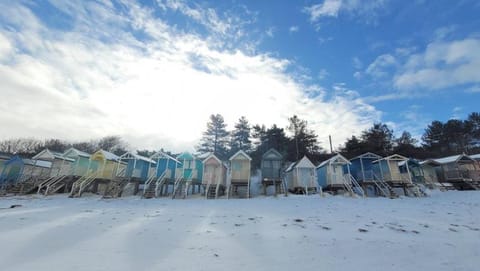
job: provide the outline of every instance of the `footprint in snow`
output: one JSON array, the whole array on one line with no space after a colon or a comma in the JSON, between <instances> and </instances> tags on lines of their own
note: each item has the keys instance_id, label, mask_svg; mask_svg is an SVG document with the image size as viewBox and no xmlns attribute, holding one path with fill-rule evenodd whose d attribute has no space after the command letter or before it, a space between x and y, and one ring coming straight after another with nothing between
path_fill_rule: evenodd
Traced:
<instances>
[{"instance_id":1,"label":"footprint in snow","mask_svg":"<svg viewBox=\"0 0 480 271\"><path fill-rule=\"evenodd\" d=\"M368 230L361 228L359 228L358 231L363 233L368 232Z\"/></svg>"}]
</instances>

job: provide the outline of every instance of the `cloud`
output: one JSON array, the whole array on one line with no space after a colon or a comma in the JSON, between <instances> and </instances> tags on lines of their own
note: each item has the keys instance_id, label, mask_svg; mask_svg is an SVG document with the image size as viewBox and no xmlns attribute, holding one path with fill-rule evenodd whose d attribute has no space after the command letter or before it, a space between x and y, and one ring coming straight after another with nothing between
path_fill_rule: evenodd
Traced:
<instances>
[{"instance_id":1,"label":"cloud","mask_svg":"<svg viewBox=\"0 0 480 271\"><path fill-rule=\"evenodd\" d=\"M58 11L68 17L71 26L64 28L47 25L42 17L34 12L32 7L18 3L0 4L0 79L2 83L0 105L0 123L9 129L0 129L0 138L33 136L39 138L55 137L71 140L82 140L114 134L122 136L135 148L158 149L162 147L174 151L192 150L205 128L210 114L219 113L224 116L229 128L243 115L252 123L287 125L287 118L294 114L306 119L325 144L327 135L332 133L339 141L368 127L381 116L373 106L367 104L350 90L334 90L327 100L323 87L302 82L289 72L292 62L267 53L253 53L242 48L217 46L222 43L235 44L228 32L231 26L219 27L237 19L226 19L200 7L194 7L201 15L186 9L187 17L195 21L210 18L221 21L208 28L211 34L199 34L179 27L157 16L155 7L145 7L133 1L123 1L110 5L106 2L52 1ZM166 9L185 8L182 1L167 1ZM225 30L226 35L217 35ZM237 28L234 33L243 29Z\"/></svg>"},{"instance_id":2,"label":"cloud","mask_svg":"<svg viewBox=\"0 0 480 271\"><path fill-rule=\"evenodd\" d=\"M422 53L411 55L406 59L402 69L396 74L393 80L395 87L401 90L406 90L418 88L433 90L443 89L451 87L480 83L480 78L478 75L478 67L480 67L480 39L470 38L446 42L440 41L431 43L427 46L426 50Z\"/></svg>"},{"instance_id":3,"label":"cloud","mask_svg":"<svg viewBox=\"0 0 480 271\"><path fill-rule=\"evenodd\" d=\"M275 37L274 36L275 31L276 31L274 27L271 27L267 29L266 32L267 36L269 36L271 38Z\"/></svg>"},{"instance_id":4,"label":"cloud","mask_svg":"<svg viewBox=\"0 0 480 271\"><path fill-rule=\"evenodd\" d=\"M325 69L321 69L318 74L318 79L321 80L322 80L329 76L329 74L327 70Z\"/></svg>"},{"instance_id":5,"label":"cloud","mask_svg":"<svg viewBox=\"0 0 480 271\"><path fill-rule=\"evenodd\" d=\"M317 31L319 28L318 23L325 18L338 18L342 12L353 18L360 18L363 22L370 23L375 23L380 12L386 13L386 6L389 1L387 0L324 0L323 2L306 7L302 10L308 14L310 22L317 25Z\"/></svg>"},{"instance_id":6,"label":"cloud","mask_svg":"<svg viewBox=\"0 0 480 271\"><path fill-rule=\"evenodd\" d=\"M375 78L379 78L384 77L388 75L387 69L391 67L396 65L397 61L396 61L395 57L389 54L385 54L378 56L367 68L365 72L365 73Z\"/></svg>"},{"instance_id":7,"label":"cloud","mask_svg":"<svg viewBox=\"0 0 480 271\"><path fill-rule=\"evenodd\" d=\"M297 26L292 26L289 28L289 32L292 33L294 33L299 31L299 27Z\"/></svg>"},{"instance_id":8,"label":"cloud","mask_svg":"<svg viewBox=\"0 0 480 271\"><path fill-rule=\"evenodd\" d=\"M353 67L356 69L361 69L363 68L363 64L361 60L357 57L354 57L352 60Z\"/></svg>"},{"instance_id":9,"label":"cloud","mask_svg":"<svg viewBox=\"0 0 480 271\"><path fill-rule=\"evenodd\" d=\"M304 11L309 14L311 22L315 22L319 20L320 18L325 17L337 17L339 12L342 5L342 0L324 0L324 2L320 4L316 4L309 7L304 7Z\"/></svg>"}]
</instances>

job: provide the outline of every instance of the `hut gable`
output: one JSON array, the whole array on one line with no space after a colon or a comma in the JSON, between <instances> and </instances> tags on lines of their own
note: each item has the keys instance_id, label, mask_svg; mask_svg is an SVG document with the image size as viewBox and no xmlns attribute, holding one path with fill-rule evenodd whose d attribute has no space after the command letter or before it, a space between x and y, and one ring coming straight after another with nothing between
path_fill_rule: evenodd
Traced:
<instances>
[{"instance_id":1,"label":"hut gable","mask_svg":"<svg viewBox=\"0 0 480 271\"><path fill-rule=\"evenodd\" d=\"M217 158L214 154L211 154L207 156L203 161L204 164L214 164L223 165L222 161Z\"/></svg>"},{"instance_id":2,"label":"hut gable","mask_svg":"<svg viewBox=\"0 0 480 271\"><path fill-rule=\"evenodd\" d=\"M445 157L444 158L432 159L433 160L438 163L442 165L452 163L457 163L461 161L475 161L474 159L469 156L464 154L459 154L461 155L457 155Z\"/></svg>"},{"instance_id":3,"label":"hut gable","mask_svg":"<svg viewBox=\"0 0 480 271\"><path fill-rule=\"evenodd\" d=\"M239 150L239 151L235 153L235 154L231 156L229 160L231 161L234 160L246 160L251 161L252 159L251 157L242 150Z\"/></svg>"},{"instance_id":4,"label":"hut gable","mask_svg":"<svg viewBox=\"0 0 480 271\"><path fill-rule=\"evenodd\" d=\"M336 155L327 160L323 161L322 163L317 166L317 168L323 167L329 164L340 164L347 165L351 164L350 161L340 154L336 154Z\"/></svg>"},{"instance_id":5,"label":"hut gable","mask_svg":"<svg viewBox=\"0 0 480 271\"><path fill-rule=\"evenodd\" d=\"M301 160L296 163L294 167L297 168L315 168L315 166L305 155Z\"/></svg>"},{"instance_id":6,"label":"hut gable","mask_svg":"<svg viewBox=\"0 0 480 271\"><path fill-rule=\"evenodd\" d=\"M34 160L56 160L54 159L64 160L72 162L75 160L73 159L65 156L61 153L55 152L48 149L45 149L31 158Z\"/></svg>"},{"instance_id":7,"label":"hut gable","mask_svg":"<svg viewBox=\"0 0 480 271\"><path fill-rule=\"evenodd\" d=\"M272 148L270 149L262 155L262 160L283 160L283 156L276 150Z\"/></svg>"},{"instance_id":8,"label":"hut gable","mask_svg":"<svg viewBox=\"0 0 480 271\"><path fill-rule=\"evenodd\" d=\"M351 160L362 159L369 159L378 160L382 158L381 156L371 152L367 152L363 154L362 154L351 159L350 158L350 162Z\"/></svg>"},{"instance_id":9,"label":"hut gable","mask_svg":"<svg viewBox=\"0 0 480 271\"><path fill-rule=\"evenodd\" d=\"M78 157L82 157L89 158L91 156L90 154L79 150L74 148L71 148L67 150L63 153L64 158L65 157L71 157L69 158Z\"/></svg>"}]
</instances>

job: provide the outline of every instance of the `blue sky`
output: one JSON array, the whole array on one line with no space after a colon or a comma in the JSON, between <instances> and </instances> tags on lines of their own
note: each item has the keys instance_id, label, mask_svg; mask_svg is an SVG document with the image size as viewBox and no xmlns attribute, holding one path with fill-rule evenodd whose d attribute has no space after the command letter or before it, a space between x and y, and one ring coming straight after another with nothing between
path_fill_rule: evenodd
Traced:
<instances>
[{"instance_id":1,"label":"blue sky","mask_svg":"<svg viewBox=\"0 0 480 271\"><path fill-rule=\"evenodd\" d=\"M0 138L23 137L59 137L64 139L81 140L113 134L122 136L135 148L166 148L176 151L193 150L211 113L223 114L230 128L240 116L245 116L253 123L287 125L287 118L295 113L308 121L324 146L330 133L336 146L353 134L358 134L376 121L386 122L398 133L407 130L419 138L430 121L466 117L470 112L477 111L480 94L480 7L479 1L391 1L387 0L263 1L202 1L160 0L76 1L45 0L41 1L13 1L0 3L0 79L3 83L0 104L2 127Z\"/></svg>"}]
</instances>

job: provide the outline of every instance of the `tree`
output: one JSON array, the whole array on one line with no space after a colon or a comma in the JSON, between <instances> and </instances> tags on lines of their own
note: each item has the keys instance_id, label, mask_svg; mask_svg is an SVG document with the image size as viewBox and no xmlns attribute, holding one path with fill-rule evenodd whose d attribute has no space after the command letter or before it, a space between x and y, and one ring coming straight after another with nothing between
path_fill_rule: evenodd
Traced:
<instances>
[{"instance_id":1,"label":"tree","mask_svg":"<svg viewBox=\"0 0 480 271\"><path fill-rule=\"evenodd\" d=\"M346 157L351 158L362 154L370 151L367 147L365 143L360 139L355 136L350 137L352 138L347 139L345 145L341 150L341 151Z\"/></svg>"},{"instance_id":2,"label":"tree","mask_svg":"<svg viewBox=\"0 0 480 271\"><path fill-rule=\"evenodd\" d=\"M238 123L235 124L234 129L231 134L230 152L233 154L237 152L238 150L242 150L248 153L252 152L252 143L250 139L251 135L250 136L251 129L249 124L246 118L242 116L239 120Z\"/></svg>"},{"instance_id":3,"label":"tree","mask_svg":"<svg viewBox=\"0 0 480 271\"><path fill-rule=\"evenodd\" d=\"M295 161L306 155L310 156L311 158L319 153L321 149L318 144L317 135L311 130L307 129L307 121L299 119L295 114L293 117L289 118L289 126L286 128L292 133L292 137L289 145L289 149L290 159Z\"/></svg>"},{"instance_id":4,"label":"tree","mask_svg":"<svg viewBox=\"0 0 480 271\"><path fill-rule=\"evenodd\" d=\"M28 156L31 156L38 152L43 146L43 142L39 140L31 138L17 138L15 139L10 139L0 142L0 151L11 154L16 154Z\"/></svg>"},{"instance_id":5,"label":"tree","mask_svg":"<svg viewBox=\"0 0 480 271\"><path fill-rule=\"evenodd\" d=\"M369 129L363 132L361 137L362 141L365 145L366 149L367 149L371 152L373 152L383 156L387 156L392 152L393 144L393 132L386 124L378 123L374 123L374 125Z\"/></svg>"},{"instance_id":6,"label":"tree","mask_svg":"<svg viewBox=\"0 0 480 271\"><path fill-rule=\"evenodd\" d=\"M395 146L393 152L408 157L425 158L423 154L423 150L415 145L418 143L418 140L412 137L410 133L406 131L404 131L400 137L396 139L395 140Z\"/></svg>"},{"instance_id":7,"label":"tree","mask_svg":"<svg viewBox=\"0 0 480 271\"><path fill-rule=\"evenodd\" d=\"M97 142L96 150L97 149L102 149L113 153L117 155L121 155L127 152L127 144L118 136L107 136L102 138Z\"/></svg>"},{"instance_id":8,"label":"tree","mask_svg":"<svg viewBox=\"0 0 480 271\"><path fill-rule=\"evenodd\" d=\"M286 135L284 129L279 127L275 124L270 128L266 129L265 125L257 125L253 126L252 136L255 140L255 150L251 153L252 161L252 166L257 169L260 165L262 155L271 148L273 148L280 152L285 158L288 150L289 139Z\"/></svg>"},{"instance_id":9,"label":"tree","mask_svg":"<svg viewBox=\"0 0 480 271\"><path fill-rule=\"evenodd\" d=\"M207 129L204 133L199 145L197 147L197 151L201 153L211 152L221 159L227 159L228 150L227 145L229 141L229 134L226 129L226 124L225 124L223 116L219 114L213 115L210 116L210 120L207 124Z\"/></svg>"},{"instance_id":10,"label":"tree","mask_svg":"<svg viewBox=\"0 0 480 271\"><path fill-rule=\"evenodd\" d=\"M40 147L38 151L39 153L42 149L46 148L52 151L62 153L68 148L72 145L68 143L68 142L57 139L47 139L46 141L45 139L43 146Z\"/></svg>"}]
</instances>

